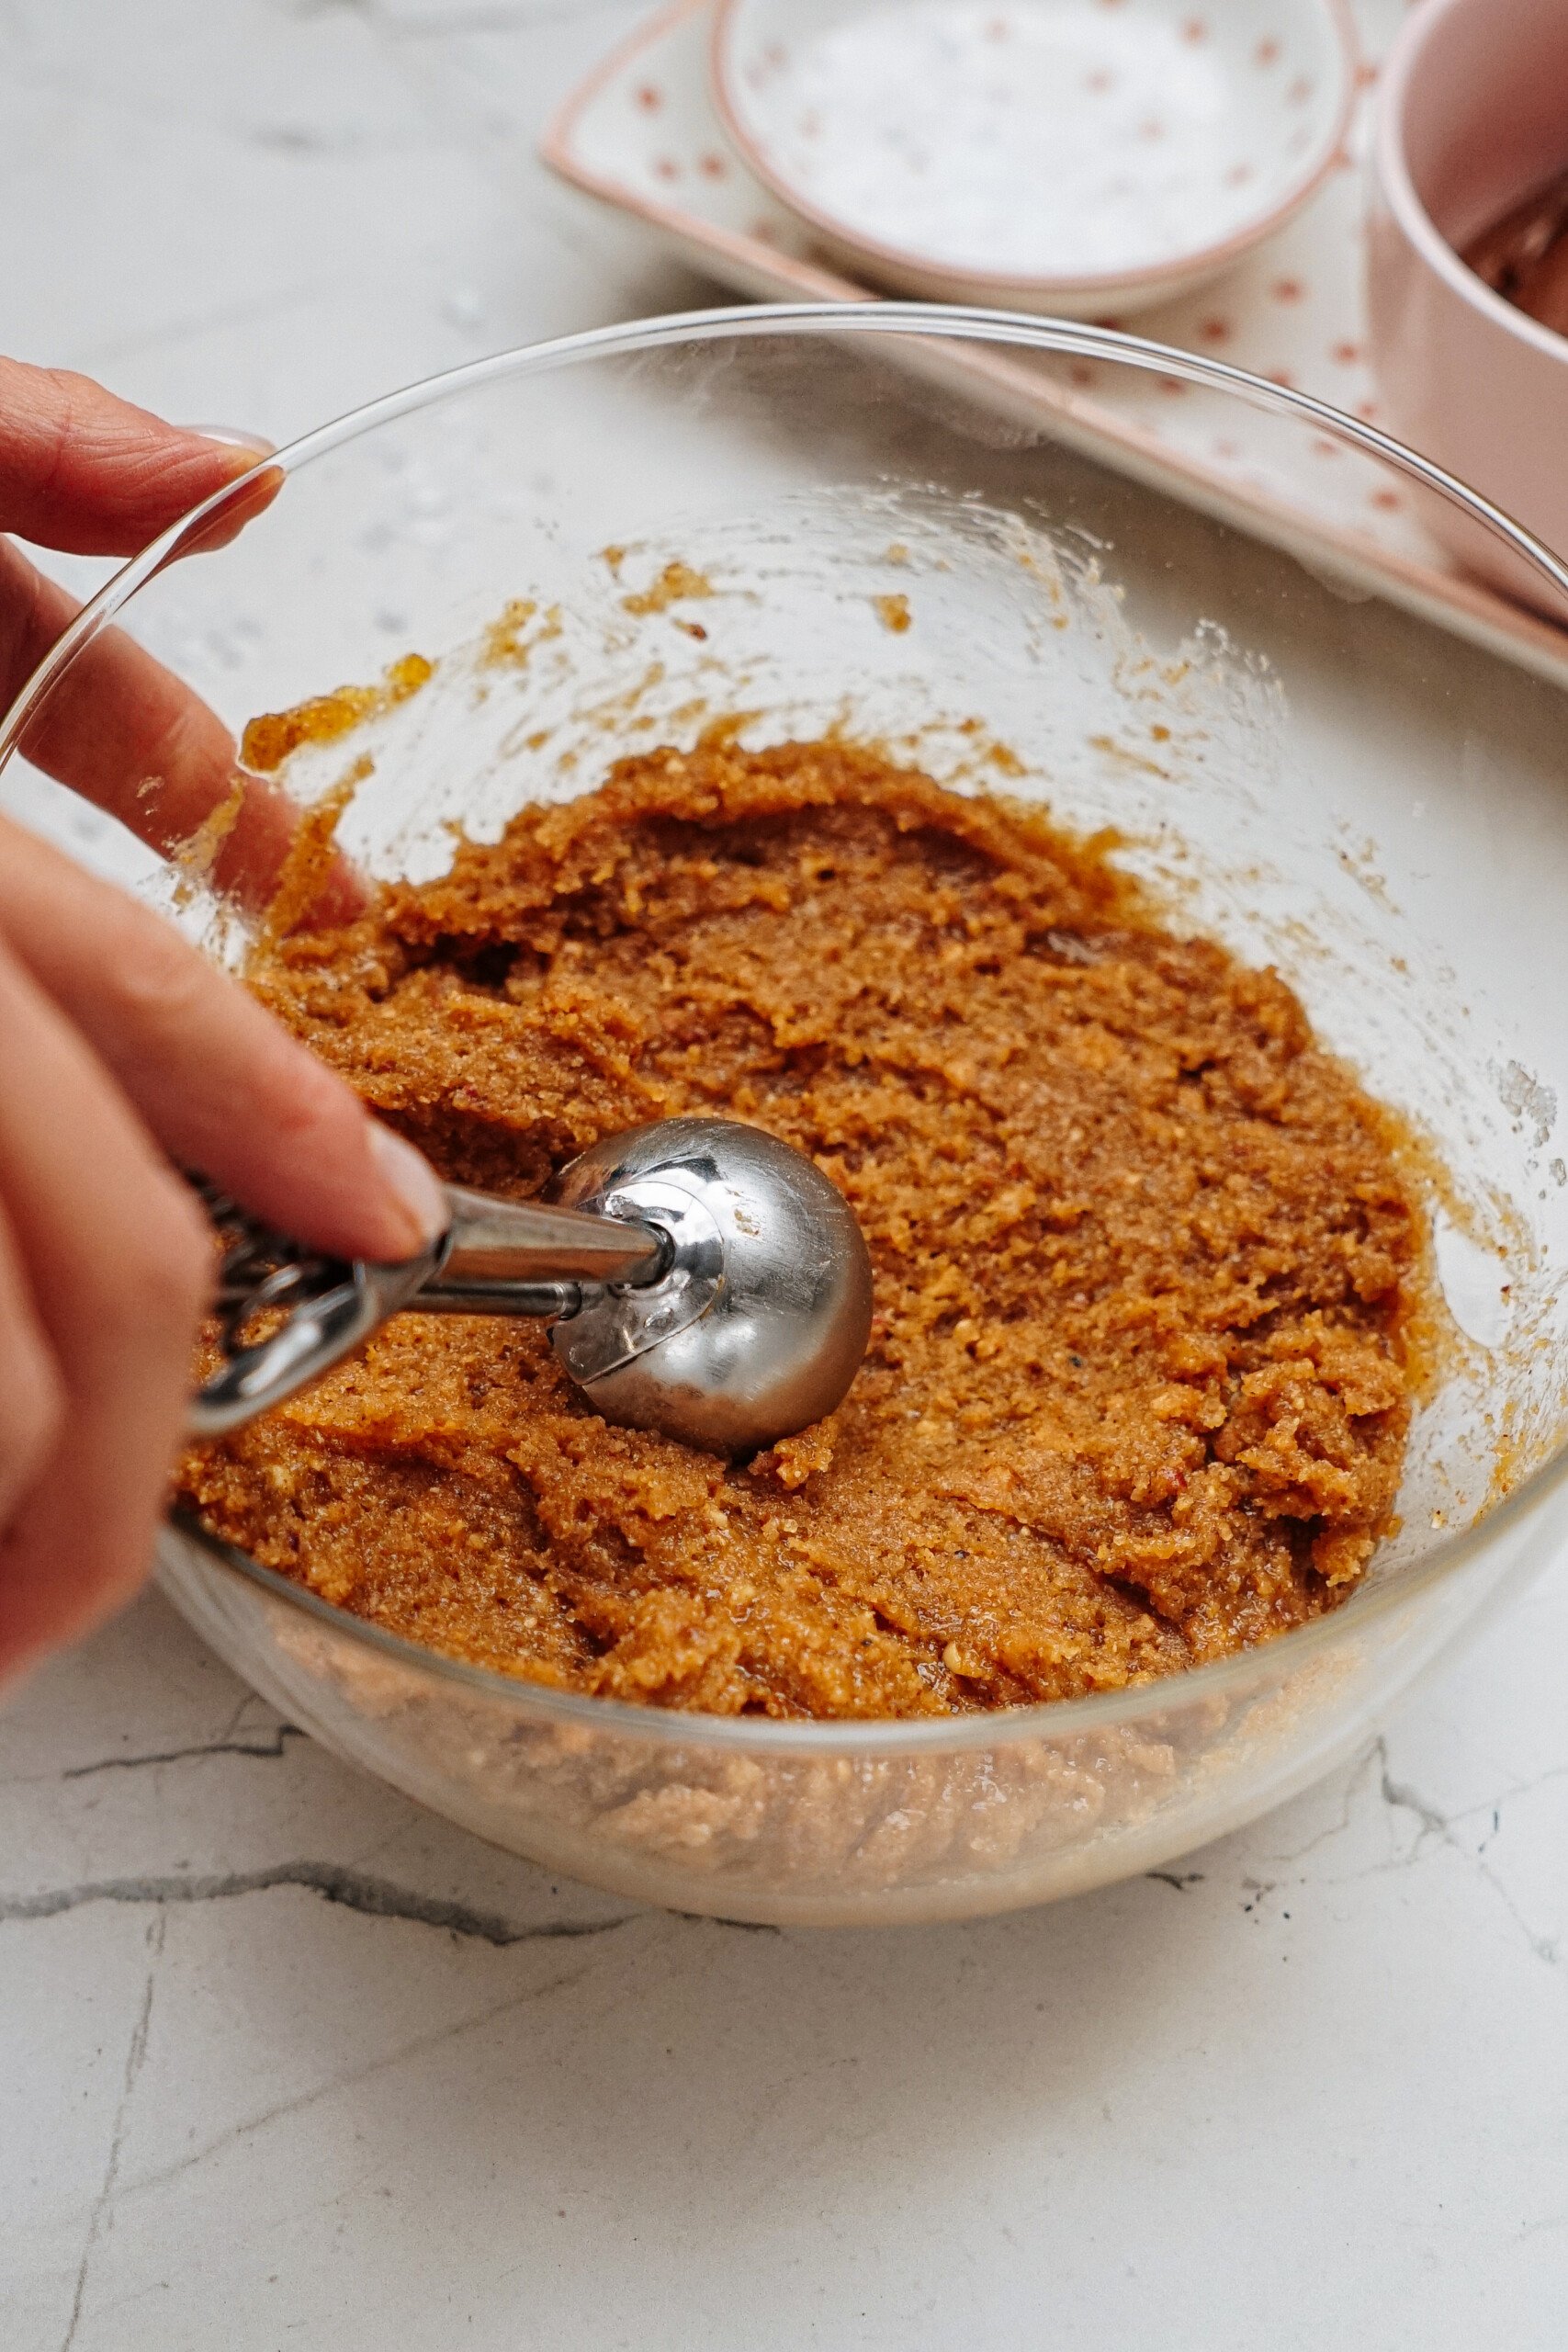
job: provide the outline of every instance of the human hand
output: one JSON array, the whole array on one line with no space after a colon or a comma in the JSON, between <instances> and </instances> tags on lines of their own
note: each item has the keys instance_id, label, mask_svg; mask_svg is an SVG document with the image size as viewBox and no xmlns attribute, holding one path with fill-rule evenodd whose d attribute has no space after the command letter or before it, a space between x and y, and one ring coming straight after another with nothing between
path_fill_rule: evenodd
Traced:
<instances>
[{"instance_id":1,"label":"human hand","mask_svg":"<svg viewBox=\"0 0 1568 2352\"><path fill-rule=\"evenodd\" d=\"M180 856L220 809L220 839L204 879L244 913L260 915L274 899L301 813L276 781L243 771L233 736L205 702L119 629L109 628L77 654L38 717L24 725L19 746L30 763L109 813L161 854ZM223 546L272 502L283 477L265 465L268 447L237 445L168 424L82 377L0 358L0 531L72 553L132 555L199 503L219 499L197 543L203 553ZM73 596L30 564L12 539L0 537L0 708L10 703L81 608ZM315 912L351 914L364 899L363 886L344 859L329 857Z\"/></svg>"},{"instance_id":2,"label":"human hand","mask_svg":"<svg viewBox=\"0 0 1568 2352\"><path fill-rule=\"evenodd\" d=\"M0 1682L89 1626L127 1599L144 1573L192 1376L194 1345L214 1266L208 1227L175 1166L196 1167L268 1222L333 1255L397 1260L425 1245L446 1223L439 1186L421 1155L371 1120L355 1095L168 924L18 828L0 820ZM246 453L166 426L88 384L0 361L0 523L62 548L126 553L255 461ZM118 812L161 849L175 846L231 790L235 747L215 716L127 639L107 631L28 756ZM7 542L0 542L0 689L14 694L75 608ZM282 794L265 785L226 844L232 888L253 906L265 904L286 854L295 813ZM134 776L161 776L170 787L151 802L127 788ZM354 894L344 869L333 883L340 901Z\"/></svg>"}]
</instances>

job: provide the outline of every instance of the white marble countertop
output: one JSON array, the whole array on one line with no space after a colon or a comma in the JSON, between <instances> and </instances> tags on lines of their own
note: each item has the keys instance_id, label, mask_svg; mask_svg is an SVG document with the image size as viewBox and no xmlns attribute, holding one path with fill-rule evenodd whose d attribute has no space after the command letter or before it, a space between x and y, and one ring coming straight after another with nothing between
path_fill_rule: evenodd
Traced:
<instances>
[{"instance_id":1,"label":"white marble countertop","mask_svg":"<svg viewBox=\"0 0 1568 2352\"><path fill-rule=\"evenodd\" d=\"M1370 2352L1559 2346L1568 2298L1568 1583L1567 1557L1342 1773L1283 1811L1169 1872L1051 1910L970 1927L857 1937L748 1931L642 1912L511 1862L346 1770L268 1714L154 1598L36 1680L0 1718L0 2340L9 2352L276 2352L291 2344L401 2351L1011 2345L1241 2352L1337 2343ZM691 278L549 181L532 158L544 114L637 11L623 0L7 0L0 8L0 345L21 356L81 367L174 415L286 435L395 382L507 342L704 298Z\"/></svg>"}]
</instances>

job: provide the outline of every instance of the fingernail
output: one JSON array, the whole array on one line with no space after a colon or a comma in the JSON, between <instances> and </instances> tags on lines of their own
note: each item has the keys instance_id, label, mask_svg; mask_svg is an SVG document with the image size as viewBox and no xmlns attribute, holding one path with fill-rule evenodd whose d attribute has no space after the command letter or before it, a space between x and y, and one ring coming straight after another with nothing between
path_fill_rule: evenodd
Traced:
<instances>
[{"instance_id":1,"label":"fingernail","mask_svg":"<svg viewBox=\"0 0 1568 2352\"><path fill-rule=\"evenodd\" d=\"M276 444L265 435L216 424L201 424L186 425L183 429L200 437L250 455L258 460L276 453Z\"/></svg>"},{"instance_id":2,"label":"fingernail","mask_svg":"<svg viewBox=\"0 0 1568 2352\"><path fill-rule=\"evenodd\" d=\"M414 1255L438 1239L451 1223L451 1212L439 1179L422 1153L396 1133L374 1120L369 1125L370 1148L378 1169L408 1221L406 1255Z\"/></svg>"}]
</instances>

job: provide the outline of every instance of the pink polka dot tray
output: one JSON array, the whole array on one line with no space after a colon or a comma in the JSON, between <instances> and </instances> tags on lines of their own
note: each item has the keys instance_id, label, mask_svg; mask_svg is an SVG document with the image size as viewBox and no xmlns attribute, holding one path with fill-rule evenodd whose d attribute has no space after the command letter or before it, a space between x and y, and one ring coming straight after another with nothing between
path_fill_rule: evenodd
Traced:
<instances>
[{"instance_id":1,"label":"pink polka dot tray","mask_svg":"<svg viewBox=\"0 0 1568 2352\"><path fill-rule=\"evenodd\" d=\"M1568 682L1568 633L1466 576L1432 539L1384 471L1307 427L1282 435L1277 418L1249 418L1198 384L1081 363L1066 373L1009 360L1007 405L1016 406L1021 389L1070 424L1070 438L1127 469L1308 558L1315 551L1353 581L1559 683ZM766 300L863 300L869 290L829 263L808 228L749 170L724 134L710 95L710 54L716 0L674 0L625 42L568 100L544 139L544 159L568 181L641 220L698 268L739 293ZM1214 282L1137 315L1141 335L1227 361L1376 423L1379 410L1365 356L1362 153L1376 63L1404 14L1404 0L1352 0L1361 54L1359 102L1346 141L1321 187L1287 227Z\"/></svg>"}]
</instances>

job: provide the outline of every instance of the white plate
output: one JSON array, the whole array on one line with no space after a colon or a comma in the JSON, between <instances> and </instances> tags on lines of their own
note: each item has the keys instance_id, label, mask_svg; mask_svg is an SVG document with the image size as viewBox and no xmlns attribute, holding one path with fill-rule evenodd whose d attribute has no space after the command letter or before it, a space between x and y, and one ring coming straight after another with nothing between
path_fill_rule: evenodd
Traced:
<instances>
[{"instance_id":1,"label":"white plate","mask_svg":"<svg viewBox=\"0 0 1568 2352\"><path fill-rule=\"evenodd\" d=\"M850 266L905 292L1087 315L1148 303L1212 277L1297 210L1330 167L1353 101L1353 39L1341 0L718 0L711 56L715 101L729 135L753 170Z\"/></svg>"}]
</instances>

